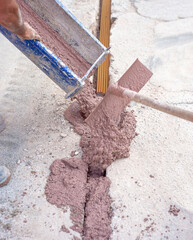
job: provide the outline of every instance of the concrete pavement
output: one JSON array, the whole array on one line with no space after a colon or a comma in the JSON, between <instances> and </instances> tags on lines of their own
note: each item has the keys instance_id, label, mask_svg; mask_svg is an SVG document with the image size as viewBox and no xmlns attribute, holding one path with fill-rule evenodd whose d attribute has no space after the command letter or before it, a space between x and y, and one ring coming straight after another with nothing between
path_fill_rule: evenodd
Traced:
<instances>
[{"instance_id":1,"label":"concrete pavement","mask_svg":"<svg viewBox=\"0 0 193 240\"><path fill-rule=\"evenodd\" d=\"M69 234L61 231L61 227L65 222L66 228L72 226L69 216L69 209L59 209L45 201L44 188L49 171L50 164L57 158L69 157L72 150L76 150L81 155L79 144L80 137L71 130L71 126L62 116L70 101L65 101L63 92L7 41L4 37L0 35L0 106L1 112L6 118L7 128L0 136L0 164L4 164L13 170L12 179L8 186L0 189L0 239L26 240L61 239L70 240L79 235L71 229ZM193 124L142 106L138 104L132 104L132 108L136 113L138 135L131 144L130 158L117 160L107 170L107 175L112 181L110 192L113 202L112 206L114 213L112 224L113 231L112 240L159 240L163 239L176 240L193 240L193 212L192 191L193 179L192 175L193 163ZM193 48L192 11L193 5L190 0L182 1L177 0L169 1L162 0L147 1L143 0L135 1L112 0L111 59L111 81L117 81L137 57L155 74L141 92L153 98L157 98L177 106L193 111ZM69 0L64 3L91 31L95 32L99 6L99 0Z\"/></svg>"},{"instance_id":2,"label":"concrete pavement","mask_svg":"<svg viewBox=\"0 0 193 240\"><path fill-rule=\"evenodd\" d=\"M133 240L148 239L169 239L173 240L182 239L193 240L193 216L192 189L193 179L192 175L193 163L193 124L134 103L132 108L135 112L137 121L137 131L138 135L131 144L130 158L116 161L108 168L107 175L112 181L110 193L114 201L113 205L114 215L112 223L113 231L112 240L125 239ZM154 74L141 92L147 96L165 101L175 106L193 111L193 79L192 68L193 62L192 51L193 47L192 12L193 3L189 1L134 1L129 4L122 2L122 6L118 8L120 1L113 0L112 16L115 20L111 30L111 52L113 56L111 64L111 81L116 81L136 58L140 59Z\"/></svg>"}]
</instances>

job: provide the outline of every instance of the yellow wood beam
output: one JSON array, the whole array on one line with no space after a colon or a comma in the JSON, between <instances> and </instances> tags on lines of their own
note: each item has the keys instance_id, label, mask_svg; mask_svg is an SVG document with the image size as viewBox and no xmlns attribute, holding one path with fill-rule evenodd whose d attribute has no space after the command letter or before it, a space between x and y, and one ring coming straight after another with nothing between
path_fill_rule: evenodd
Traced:
<instances>
[{"instance_id":1,"label":"yellow wood beam","mask_svg":"<svg viewBox=\"0 0 193 240\"><path fill-rule=\"evenodd\" d=\"M111 16L110 18L111 12L111 0L102 0L101 12L100 29L100 34L99 39L102 44L106 47L109 47L110 41L110 34ZM109 55L108 55L105 61L100 65L98 69L97 80L97 92L106 93L108 87L109 81Z\"/></svg>"}]
</instances>

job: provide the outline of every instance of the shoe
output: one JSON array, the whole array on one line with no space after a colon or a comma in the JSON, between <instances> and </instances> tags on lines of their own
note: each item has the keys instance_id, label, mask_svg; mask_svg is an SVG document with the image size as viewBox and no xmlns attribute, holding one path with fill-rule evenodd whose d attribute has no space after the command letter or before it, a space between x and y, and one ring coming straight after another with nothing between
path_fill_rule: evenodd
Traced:
<instances>
[{"instance_id":1,"label":"shoe","mask_svg":"<svg viewBox=\"0 0 193 240\"><path fill-rule=\"evenodd\" d=\"M1 114L0 115L0 132L2 132L5 128L5 122Z\"/></svg>"},{"instance_id":2,"label":"shoe","mask_svg":"<svg viewBox=\"0 0 193 240\"><path fill-rule=\"evenodd\" d=\"M7 168L4 166L0 166L0 187L2 187L9 183L11 177L11 173L8 168Z\"/></svg>"}]
</instances>

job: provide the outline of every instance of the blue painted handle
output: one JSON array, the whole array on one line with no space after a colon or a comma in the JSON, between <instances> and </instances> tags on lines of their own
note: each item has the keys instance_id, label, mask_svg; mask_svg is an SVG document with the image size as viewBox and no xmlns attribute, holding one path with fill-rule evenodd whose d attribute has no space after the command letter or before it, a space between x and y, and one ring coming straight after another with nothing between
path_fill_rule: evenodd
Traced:
<instances>
[{"instance_id":1,"label":"blue painted handle","mask_svg":"<svg viewBox=\"0 0 193 240\"><path fill-rule=\"evenodd\" d=\"M22 40L12 33L7 30L0 25L0 32L11 42L25 55L38 67L49 77L61 88L67 93L66 98L68 98L72 96L78 91L82 88L82 86L81 79L69 68L56 56L40 41L34 40Z\"/></svg>"}]
</instances>

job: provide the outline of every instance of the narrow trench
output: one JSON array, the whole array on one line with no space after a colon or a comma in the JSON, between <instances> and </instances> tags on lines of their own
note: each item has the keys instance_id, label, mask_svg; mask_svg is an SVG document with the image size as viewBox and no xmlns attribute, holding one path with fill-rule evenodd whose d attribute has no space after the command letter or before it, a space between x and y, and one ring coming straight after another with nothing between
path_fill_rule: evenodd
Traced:
<instances>
[{"instance_id":1,"label":"narrow trench","mask_svg":"<svg viewBox=\"0 0 193 240\"><path fill-rule=\"evenodd\" d=\"M87 219L86 212L87 204L89 200L89 197L88 197L90 194L90 190L88 187L88 192L86 194L85 201L84 210L83 208L84 214L83 226L83 230L82 234L83 238L82 239L84 240L84 236L86 235L85 228L86 230L86 223ZM106 169L102 172L100 173L102 174L93 174L93 173L89 168L88 170L87 176L87 180L86 184L89 185L89 180L91 177L94 178L106 177Z\"/></svg>"},{"instance_id":2,"label":"narrow trench","mask_svg":"<svg viewBox=\"0 0 193 240\"><path fill-rule=\"evenodd\" d=\"M128 104L123 98L117 100L113 95L107 95L106 101L103 101L103 107L100 105L90 124L82 118L80 122L81 115L81 111L87 116L101 99L97 99L91 83L87 82L81 93L76 97L77 102L72 103L65 112L64 117L73 125L76 132L81 135L80 143L83 153L82 158L67 158L65 166L61 159L55 161L51 166L51 173L49 177L45 191L48 201L53 204L59 207L69 205L76 211L72 211L71 218L74 224L71 228L80 233L83 240L98 239L108 240L112 233L111 222L113 215L112 207L111 209L112 201L109 192L111 181L106 175L105 169L113 163L117 159L129 157L129 147L133 138L136 136L136 122L135 117L132 111L128 112L122 112ZM120 79L119 84L128 86L134 82L128 80L134 78L138 84L132 88L139 91L150 78L152 74L138 59L134 63ZM117 104L116 111L112 112L115 101ZM121 118L120 125L117 125L116 119ZM75 167L69 169L69 164ZM90 106L91 101L95 103ZM104 105L107 112L104 112Z\"/></svg>"},{"instance_id":3,"label":"narrow trench","mask_svg":"<svg viewBox=\"0 0 193 240\"><path fill-rule=\"evenodd\" d=\"M82 235L83 237L82 239L84 240L84 238L86 234L85 230L86 228L86 223L87 219L86 210L89 199L88 195L90 195L90 191L89 187L88 188L88 191L85 198L84 212L83 229ZM89 186L89 179L91 178L95 178L106 177L106 169L102 172L97 174L93 174L93 170L92 172L90 168L88 169L87 178L87 187L88 185ZM99 7L98 19L97 20L96 35L97 39L99 39L100 33L101 16L102 6L102 1L104 0L100 0ZM99 93L97 94L97 80L98 72L97 69L93 76L93 86L97 95L104 96L106 94Z\"/></svg>"},{"instance_id":4,"label":"narrow trench","mask_svg":"<svg viewBox=\"0 0 193 240\"><path fill-rule=\"evenodd\" d=\"M85 198L85 202L83 211L84 211L83 227L82 236L83 236L82 239L84 240L85 233L86 223L86 209L88 201L88 193L87 191ZM89 173L87 171L87 180L86 184L88 184L89 177Z\"/></svg>"}]
</instances>

